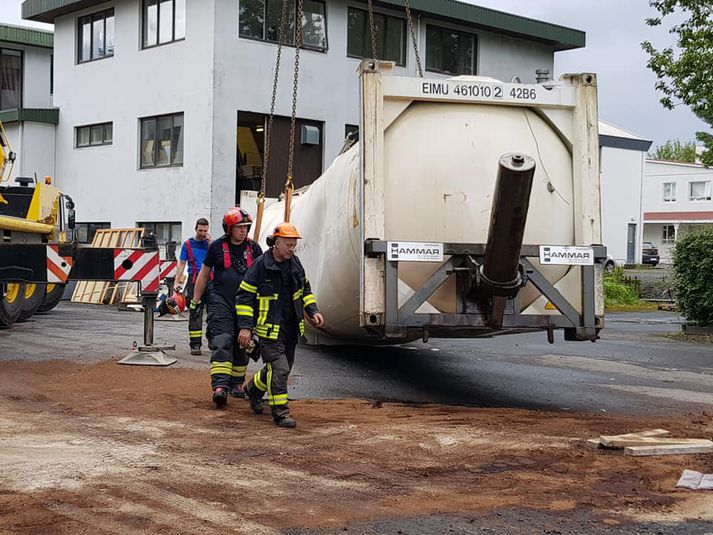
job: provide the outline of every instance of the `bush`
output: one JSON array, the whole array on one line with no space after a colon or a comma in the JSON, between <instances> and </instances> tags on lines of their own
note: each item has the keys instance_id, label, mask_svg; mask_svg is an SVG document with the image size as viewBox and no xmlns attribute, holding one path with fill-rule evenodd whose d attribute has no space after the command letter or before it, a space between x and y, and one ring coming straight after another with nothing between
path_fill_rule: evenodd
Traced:
<instances>
[{"instance_id":1,"label":"bush","mask_svg":"<svg viewBox=\"0 0 713 535\"><path fill-rule=\"evenodd\" d=\"M713 325L713 228L684 235L676 241L673 251L674 269L674 287L676 291L678 308L686 319L701 325Z\"/></svg>"},{"instance_id":2,"label":"bush","mask_svg":"<svg viewBox=\"0 0 713 535\"><path fill-rule=\"evenodd\" d=\"M639 301L639 297L633 288L621 282L621 279L617 280L616 273L611 275L605 275L603 283L604 287L605 302L605 306L608 307L620 305L636 305Z\"/></svg>"}]
</instances>

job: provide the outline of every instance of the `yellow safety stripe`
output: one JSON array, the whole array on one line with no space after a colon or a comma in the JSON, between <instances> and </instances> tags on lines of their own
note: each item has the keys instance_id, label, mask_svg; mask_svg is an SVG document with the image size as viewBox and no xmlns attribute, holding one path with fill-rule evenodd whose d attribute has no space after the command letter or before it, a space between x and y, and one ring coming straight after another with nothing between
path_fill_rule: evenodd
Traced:
<instances>
[{"instance_id":1,"label":"yellow safety stripe","mask_svg":"<svg viewBox=\"0 0 713 535\"><path fill-rule=\"evenodd\" d=\"M257 322L259 324L265 324L270 308L270 301L279 299L279 294L275 294L272 296L263 296L265 297L258 296L259 308L259 314Z\"/></svg>"},{"instance_id":2,"label":"yellow safety stripe","mask_svg":"<svg viewBox=\"0 0 713 535\"><path fill-rule=\"evenodd\" d=\"M269 400L269 404L272 405L284 405L288 403L288 394L278 394L280 395L275 395L270 399Z\"/></svg>"},{"instance_id":3,"label":"yellow safety stripe","mask_svg":"<svg viewBox=\"0 0 713 535\"><path fill-rule=\"evenodd\" d=\"M300 335L304 335L305 328L305 324L304 320L301 320L299 324Z\"/></svg>"},{"instance_id":4,"label":"yellow safety stripe","mask_svg":"<svg viewBox=\"0 0 713 535\"><path fill-rule=\"evenodd\" d=\"M202 336L202 330L199 330L195 331L189 331L189 336L191 337L198 336L198 337Z\"/></svg>"},{"instance_id":5,"label":"yellow safety stripe","mask_svg":"<svg viewBox=\"0 0 713 535\"><path fill-rule=\"evenodd\" d=\"M260 371L253 376L253 382L256 387L263 392L267 390L267 387L260 377L261 373L261 371Z\"/></svg>"},{"instance_id":6,"label":"yellow safety stripe","mask_svg":"<svg viewBox=\"0 0 713 535\"><path fill-rule=\"evenodd\" d=\"M293 294L293 300L298 300L303 294L303 289L301 289L299 290Z\"/></svg>"},{"instance_id":7,"label":"yellow safety stripe","mask_svg":"<svg viewBox=\"0 0 713 535\"><path fill-rule=\"evenodd\" d=\"M243 280L240 285L240 289L245 290L251 293L255 293L256 294L258 289L257 287L250 284Z\"/></svg>"},{"instance_id":8,"label":"yellow safety stripe","mask_svg":"<svg viewBox=\"0 0 713 535\"><path fill-rule=\"evenodd\" d=\"M227 375L231 375L232 371L232 366L233 368L232 362L211 362L211 375L223 374Z\"/></svg>"},{"instance_id":9,"label":"yellow safety stripe","mask_svg":"<svg viewBox=\"0 0 713 535\"><path fill-rule=\"evenodd\" d=\"M316 299L313 294L308 294L303 297L304 307L306 307L312 304L316 304Z\"/></svg>"},{"instance_id":10,"label":"yellow safety stripe","mask_svg":"<svg viewBox=\"0 0 713 535\"><path fill-rule=\"evenodd\" d=\"M272 367L271 363L267 363L266 365L267 369L267 387L268 401L271 406L273 404L272 399L272 387L271 389L273 370L272 372Z\"/></svg>"},{"instance_id":11,"label":"yellow safety stripe","mask_svg":"<svg viewBox=\"0 0 713 535\"><path fill-rule=\"evenodd\" d=\"M232 369L231 375L234 377L244 377L246 374L247 370L247 366L233 366Z\"/></svg>"},{"instance_id":12,"label":"yellow safety stripe","mask_svg":"<svg viewBox=\"0 0 713 535\"><path fill-rule=\"evenodd\" d=\"M238 316L242 316L253 317L254 313L254 310L252 306L244 305L235 305L236 313Z\"/></svg>"}]
</instances>

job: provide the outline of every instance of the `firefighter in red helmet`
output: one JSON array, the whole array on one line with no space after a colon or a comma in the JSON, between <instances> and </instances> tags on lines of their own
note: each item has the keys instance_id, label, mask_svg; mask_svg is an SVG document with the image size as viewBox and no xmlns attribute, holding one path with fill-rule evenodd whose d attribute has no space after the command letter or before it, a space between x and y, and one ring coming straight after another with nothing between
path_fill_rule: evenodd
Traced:
<instances>
[{"instance_id":1,"label":"firefighter in red helmet","mask_svg":"<svg viewBox=\"0 0 713 535\"><path fill-rule=\"evenodd\" d=\"M228 395L238 398L244 398L243 386L249 358L237 342L238 328L235 304L236 295L245 273L255 260L263 254L259 245L247 237L252 223L252 217L244 210L236 206L228 210L224 215L222 224L225 234L210 245L196 282L194 294L190 306L197 306L212 272L213 278L208 321L212 336L213 344L211 359L211 377L212 399L218 409L225 406L228 400Z\"/></svg>"}]
</instances>

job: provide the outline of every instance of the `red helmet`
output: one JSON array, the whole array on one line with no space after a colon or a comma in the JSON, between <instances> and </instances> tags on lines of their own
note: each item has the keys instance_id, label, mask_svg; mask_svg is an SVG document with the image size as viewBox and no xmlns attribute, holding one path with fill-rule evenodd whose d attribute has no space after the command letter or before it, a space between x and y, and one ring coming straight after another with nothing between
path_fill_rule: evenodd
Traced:
<instances>
[{"instance_id":1,"label":"red helmet","mask_svg":"<svg viewBox=\"0 0 713 535\"><path fill-rule=\"evenodd\" d=\"M225 233L229 234L233 226L248 226L248 232L250 227L252 224L252 219L249 213L245 210L239 207L235 207L228 210L223 217L222 225Z\"/></svg>"},{"instance_id":2,"label":"red helmet","mask_svg":"<svg viewBox=\"0 0 713 535\"><path fill-rule=\"evenodd\" d=\"M174 292L170 298L171 299L175 302L178 309L178 311L182 312L185 311L186 307L186 299L183 293L180 293Z\"/></svg>"}]
</instances>

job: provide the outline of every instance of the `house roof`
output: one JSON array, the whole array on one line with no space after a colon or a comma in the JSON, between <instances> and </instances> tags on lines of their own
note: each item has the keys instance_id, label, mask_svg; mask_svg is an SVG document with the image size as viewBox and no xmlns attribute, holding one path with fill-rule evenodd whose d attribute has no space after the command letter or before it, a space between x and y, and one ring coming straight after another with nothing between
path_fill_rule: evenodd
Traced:
<instances>
[{"instance_id":1,"label":"house roof","mask_svg":"<svg viewBox=\"0 0 713 535\"><path fill-rule=\"evenodd\" d=\"M586 43L586 34L582 31L501 11L490 9L456 0L411 0L410 5L414 11L478 26L480 28L538 41L552 45L557 50L567 50L584 47ZM105 3L107 0L25 0L22 5L22 15L24 19L53 24L55 18L72 12ZM401 10L404 5L403 0L377 0L377 3L387 6L397 6Z\"/></svg>"},{"instance_id":2,"label":"house roof","mask_svg":"<svg viewBox=\"0 0 713 535\"><path fill-rule=\"evenodd\" d=\"M600 147L607 147L628 150L633 150L643 152L647 152L652 145L652 141L644 139L628 131L603 121L599 121L599 137Z\"/></svg>"},{"instance_id":3,"label":"house roof","mask_svg":"<svg viewBox=\"0 0 713 535\"><path fill-rule=\"evenodd\" d=\"M4 24L0 24L0 41L40 47L45 48L53 48L53 32L34 28Z\"/></svg>"}]
</instances>

